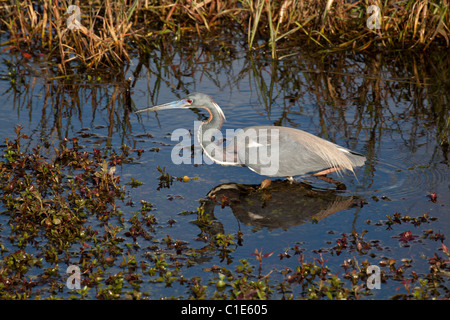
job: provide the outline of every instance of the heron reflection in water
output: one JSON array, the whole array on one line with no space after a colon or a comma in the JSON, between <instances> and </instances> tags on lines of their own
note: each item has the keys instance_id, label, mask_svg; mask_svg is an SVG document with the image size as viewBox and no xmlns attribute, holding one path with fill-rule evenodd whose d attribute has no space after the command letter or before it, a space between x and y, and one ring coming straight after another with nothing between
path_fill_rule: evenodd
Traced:
<instances>
[{"instance_id":1,"label":"heron reflection in water","mask_svg":"<svg viewBox=\"0 0 450 320\"><path fill-rule=\"evenodd\" d=\"M225 207L229 208L240 223L257 228L265 228L272 230L279 228L284 230L313 221L317 222L335 213L353 208L357 210L365 200L355 195L344 194L336 190L316 188L304 182L292 184L279 180L274 180L267 188L262 188L258 185L254 184L227 183L216 186L209 191L206 197L200 201L200 209L197 213L199 224L203 230L211 234L220 233L225 234L224 226L221 222L221 214ZM212 223L202 223L206 219Z\"/></svg>"},{"instance_id":2,"label":"heron reflection in water","mask_svg":"<svg viewBox=\"0 0 450 320\"><path fill-rule=\"evenodd\" d=\"M320 176L337 171L349 171L355 174L353 168L363 166L366 160L365 156L301 130L287 127L275 126L253 126L239 130L231 141L226 145L222 142L218 145L214 138L215 134L219 132L226 118L221 108L208 95L201 93L193 93L180 100L136 111L138 113L142 112L172 109L199 108L205 109L209 114L209 118L198 127L197 138L205 154L216 163L227 166L244 166L261 175L272 177L285 177L292 181L294 176L309 174ZM268 163L267 159L261 159L260 154L270 154L270 159L275 161Z\"/></svg>"}]
</instances>

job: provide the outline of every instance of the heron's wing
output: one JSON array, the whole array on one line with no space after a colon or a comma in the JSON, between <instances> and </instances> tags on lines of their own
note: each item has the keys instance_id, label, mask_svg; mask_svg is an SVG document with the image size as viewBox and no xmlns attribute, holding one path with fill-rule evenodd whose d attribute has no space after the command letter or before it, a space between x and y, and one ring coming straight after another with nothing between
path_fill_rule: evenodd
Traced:
<instances>
[{"instance_id":1,"label":"heron's wing","mask_svg":"<svg viewBox=\"0 0 450 320\"><path fill-rule=\"evenodd\" d=\"M353 165L353 167L356 167L363 166L366 160L366 157L363 155L359 153L353 151L346 148L341 147L337 145L336 145L340 150L345 152L347 157L349 158Z\"/></svg>"},{"instance_id":2,"label":"heron's wing","mask_svg":"<svg viewBox=\"0 0 450 320\"><path fill-rule=\"evenodd\" d=\"M298 129L274 126L256 126L244 129L236 134L235 144L237 144L236 151L238 155L238 160L242 163L258 173L271 176L293 176L322 170L330 168L341 169L345 169L353 172L353 167L362 165L365 161L365 157L345 148ZM272 174L264 174L262 170L269 167L278 169Z\"/></svg>"},{"instance_id":3,"label":"heron's wing","mask_svg":"<svg viewBox=\"0 0 450 320\"><path fill-rule=\"evenodd\" d=\"M348 170L353 172L353 168L359 166L363 165L366 159L364 156L350 150L318 137L304 131L291 128L282 127L280 130L298 143L305 147L311 153L315 154L326 162L329 168L343 169Z\"/></svg>"}]
</instances>

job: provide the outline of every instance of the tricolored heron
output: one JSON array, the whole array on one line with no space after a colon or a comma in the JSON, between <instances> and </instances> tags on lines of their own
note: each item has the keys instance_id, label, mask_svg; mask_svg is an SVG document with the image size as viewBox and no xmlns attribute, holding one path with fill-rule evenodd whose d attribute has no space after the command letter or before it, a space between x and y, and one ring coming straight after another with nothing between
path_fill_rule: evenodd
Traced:
<instances>
[{"instance_id":1,"label":"tricolored heron","mask_svg":"<svg viewBox=\"0 0 450 320\"><path fill-rule=\"evenodd\" d=\"M219 133L223 123L226 119L222 109L208 95L201 93L193 93L180 100L136 111L137 113L149 111L153 111L182 108L202 108L208 111L210 117L198 127L197 138L205 154L215 162L222 165L237 166L245 166L259 174L272 177L286 177L292 181L292 177L312 173L317 176L324 175L333 171L348 170L354 174L354 168L361 166L365 163L366 158L362 155L301 130L287 127L275 126L255 126L242 129L237 132L231 142L226 145L222 142L219 146L213 138L215 134Z\"/></svg>"}]
</instances>

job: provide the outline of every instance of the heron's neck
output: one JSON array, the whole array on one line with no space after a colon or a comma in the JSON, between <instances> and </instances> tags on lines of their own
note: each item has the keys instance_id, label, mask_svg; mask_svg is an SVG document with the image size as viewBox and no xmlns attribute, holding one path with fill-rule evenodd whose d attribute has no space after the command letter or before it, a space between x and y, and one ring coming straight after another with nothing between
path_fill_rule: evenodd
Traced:
<instances>
[{"instance_id":1,"label":"heron's neck","mask_svg":"<svg viewBox=\"0 0 450 320\"><path fill-rule=\"evenodd\" d=\"M223 138L221 134L217 134L220 130L225 119L223 112L219 106L215 103L215 108L203 108L209 112L209 117L207 121L202 122L198 129L197 137L199 142L207 156L216 162L223 162L222 156L214 153L219 149L215 148L211 148L211 144L223 146L223 141L215 141L219 137Z\"/></svg>"},{"instance_id":2,"label":"heron's neck","mask_svg":"<svg viewBox=\"0 0 450 320\"><path fill-rule=\"evenodd\" d=\"M211 133L213 133L220 130L225 120L224 114L220 107L216 103L214 108L208 108L204 107L204 109L208 111L210 117L200 125L199 130L199 139L200 143L204 146L212 142L212 138Z\"/></svg>"}]
</instances>

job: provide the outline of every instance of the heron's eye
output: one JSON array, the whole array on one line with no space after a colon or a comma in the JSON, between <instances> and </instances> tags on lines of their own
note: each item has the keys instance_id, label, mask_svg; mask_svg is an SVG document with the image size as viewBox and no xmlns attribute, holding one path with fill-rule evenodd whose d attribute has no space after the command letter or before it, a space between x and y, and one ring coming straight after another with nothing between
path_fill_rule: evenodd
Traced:
<instances>
[{"instance_id":1,"label":"heron's eye","mask_svg":"<svg viewBox=\"0 0 450 320\"><path fill-rule=\"evenodd\" d=\"M194 100L190 99L185 100L190 104L193 102L193 101Z\"/></svg>"}]
</instances>

